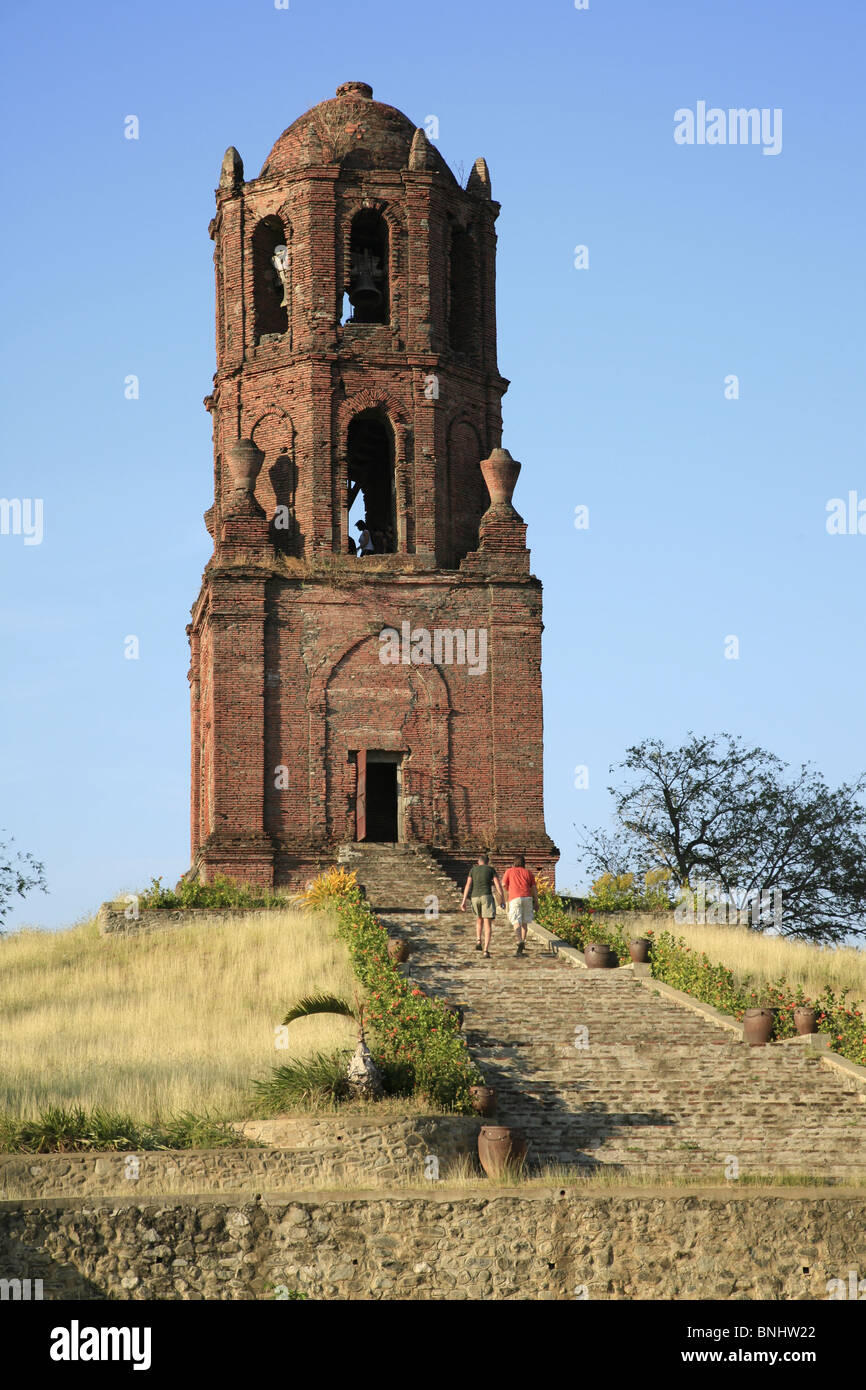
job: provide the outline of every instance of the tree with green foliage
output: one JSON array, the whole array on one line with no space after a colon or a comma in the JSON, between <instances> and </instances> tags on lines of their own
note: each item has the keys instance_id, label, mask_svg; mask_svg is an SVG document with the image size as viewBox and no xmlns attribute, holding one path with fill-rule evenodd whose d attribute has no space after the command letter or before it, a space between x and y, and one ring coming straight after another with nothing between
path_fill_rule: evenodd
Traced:
<instances>
[{"instance_id":1,"label":"tree with green foliage","mask_svg":"<svg viewBox=\"0 0 866 1390\"><path fill-rule=\"evenodd\" d=\"M14 839L10 836L8 840L0 839L0 924L1 926L11 906L11 900L16 893L22 897L34 889L47 892L44 866L29 853L13 849Z\"/></svg>"},{"instance_id":2,"label":"tree with green foliage","mask_svg":"<svg viewBox=\"0 0 866 1390\"><path fill-rule=\"evenodd\" d=\"M615 832L585 829L579 846L589 872L616 875L631 871L641 876L655 869L669 870L673 887L690 891L700 882L712 884L720 895L741 908L773 890L782 906L775 920L782 934L829 944L866 934L866 774L832 789L808 763L794 770L774 755L728 734L702 738L691 733L679 748L667 748L660 739L648 739L628 749L624 761L609 770L626 775L611 788L618 825ZM758 914L757 928L766 925Z\"/></svg>"}]
</instances>

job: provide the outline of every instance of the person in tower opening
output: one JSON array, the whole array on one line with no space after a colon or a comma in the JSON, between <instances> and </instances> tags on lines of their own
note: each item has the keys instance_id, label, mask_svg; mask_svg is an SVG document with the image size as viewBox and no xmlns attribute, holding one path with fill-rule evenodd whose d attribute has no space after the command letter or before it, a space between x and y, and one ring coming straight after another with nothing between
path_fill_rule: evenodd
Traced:
<instances>
[{"instance_id":1,"label":"person in tower opening","mask_svg":"<svg viewBox=\"0 0 866 1390\"><path fill-rule=\"evenodd\" d=\"M360 520L356 523L356 527L359 531L358 546L359 555L363 556L374 552L374 546L370 531L366 520Z\"/></svg>"},{"instance_id":2,"label":"person in tower opening","mask_svg":"<svg viewBox=\"0 0 866 1390\"><path fill-rule=\"evenodd\" d=\"M500 906L504 906L504 898L503 887L498 875L489 862L489 857L486 853L479 856L476 863L470 871L466 881L460 910L465 911L469 899L476 917L476 951L483 951L484 958L490 958L490 945L493 923L496 912L496 898L498 898Z\"/></svg>"},{"instance_id":3,"label":"person in tower opening","mask_svg":"<svg viewBox=\"0 0 866 1390\"><path fill-rule=\"evenodd\" d=\"M505 873L502 881L506 896L508 917L517 934L518 943L515 955L524 956L528 924L534 920L534 916L538 909L538 896L536 880L532 872L525 867L525 857L521 854L515 854L512 866Z\"/></svg>"}]
</instances>

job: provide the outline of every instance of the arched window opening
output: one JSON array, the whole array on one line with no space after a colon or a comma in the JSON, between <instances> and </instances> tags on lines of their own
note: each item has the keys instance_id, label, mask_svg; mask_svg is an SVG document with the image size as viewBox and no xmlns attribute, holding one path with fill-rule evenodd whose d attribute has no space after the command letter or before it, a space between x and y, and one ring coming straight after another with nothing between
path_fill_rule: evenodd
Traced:
<instances>
[{"instance_id":1,"label":"arched window opening","mask_svg":"<svg viewBox=\"0 0 866 1390\"><path fill-rule=\"evenodd\" d=\"M395 455L393 430L386 416L378 410L367 410L355 417L350 423L347 438L347 493L348 533L357 544L362 531L357 523L366 522L376 553L396 552L396 494L394 461Z\"/></svg>"},{"instance_id":2,"label":"arched window opening","mask_svg":"<svg viewBox=\"0 0 866 1390\"><path fill-rule=\"evenodd\" d=\"M258 223L253 233L253 263L255 338L256 343L284 334L288 331L289 309L291 302L291 249L289 236L279 217L269 216Z\"/></svg>"},{"instance_id":3,"label":"arched window opening","mask_svg":"<svg viewBox=\"0 0 866 1390\"><path fill-rule=\"evenodd\" d=\"M389 244L387 223L380 213L372 209L363 209L353 218L350 237L350 258L348 295L352 308L352 316L348 321L356 324L387 323L390 316L388 274Z\"/></svg>"},{"instance_id":4,"label":"arched window opening","mask_svg":"<svg viewBox=\"0 0 866 1390\"><path fill-rule=\"evenodd\" d=\"M453 351L475 358L477 351L477 328L480 311L478 288L478 272L477 249L471 230L455 227L452 232L451 243L449 289L449 344Z\"/></svg>"}]
</instances>

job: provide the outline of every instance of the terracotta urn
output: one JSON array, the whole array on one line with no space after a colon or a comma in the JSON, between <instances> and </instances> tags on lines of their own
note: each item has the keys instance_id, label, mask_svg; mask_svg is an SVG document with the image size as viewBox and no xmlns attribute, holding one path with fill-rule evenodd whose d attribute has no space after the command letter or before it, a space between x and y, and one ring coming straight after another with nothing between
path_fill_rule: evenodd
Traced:
<instances>
[{"instance_id":1,"label":"terracotta urn","mask_svg":"<svg viewBox=\"0 0 866 1390\"><path fill-rule=\"evenodd\" d=\"M484 1117L494 1115L496 1110L496 1094L494 1088L483 1085L476 1085L469 1088L470 1099L474 1112Z\"/></svg>"},{"instance_id":2,"label":"terracotta urn","mask_svg":"<svg viewBox=\"0 0 866 1390\"><path fill-rule=\"evenodd\" d=\"M264 455L256 446L251 439L240 439L230 445L227 452L227 461L233 490L248 496L254 492L255 483L264 460Z\"/></svg>"},{"instance_id":3,"label":"terracotta urn","mask_svg":"<svg viewBox=\"0 0 866 1390\"><path fill-rule=\"evenodd\" d=\"M794 1010L794 1024L798 1035L807 1035L817 1032L817 1010L809 1006L796 1006Z\"/></svg>"},{"instance_id":4,"label":"terracotta urn","mask_svg":"<svg viewBox=\"0 0 866 1390\"><path fill-rule=\"evenodd\" d=\"M486 1175L492 1179L501 1176L508 1171L516 1171L520 1169L526 1157L527 1141L523 1133L506 1126L483 1126L479 1132L478 1143L479 1160Z\"/></svg>"},{"instance_id":5,"label":"terracotta urn","mask_svg":"<svg viewBox=\"0 0 866 1390\"><path fill-rule=\"evenodd\" d=\"M647 963L649 958L651 943L648 938L638 938L629 941L629 953L633 963Z\"/></svg>"},{"instance_id":6,"label":"terracotta urn","mask_svg":"<svg viewBox=\"0 0 866 1390\"><path fill-rule=\"evenodd\" d=\"M608 943L591 942L586 944L584 951L584 958L588 968L607 968L618 965L618 958Z\"/></svg>"},{"instance_id":7,"label":"terracotta urn","mask_svg":"<svg viewBox=\"0 0 866 1390\"><path fill-rule=\"evenodd\" d=\"M399 964L405 962L408 958L410 954L410 947L408 942L401 938L389 937L387 941L387 949L390 960L395 964Z\"/></svg>"},{"instance_id":8,"label":"terracotta urn","mask_svg":"<svg viewBox=\"0 0 866 1390\"><path fill-rule=\"evenodd\" d=\"M775 1020L773 1010L762 1008L750 1008L745 1011L743 1022L744 1030L744 1041L751 1046L762 1046L767 1044L772 1036Z\"/></svg>"},{"instance_id":9,"label":"terracotta urn","mask_svg":"<svg viewBox=\"0 0 866 1390\"><path fill-rule=\"evenodd\" d=\"M481 461L480 466L490 497L492 505L503 504L510 504L518 476L522 465L513 459L508 450L498 448L493 450L488 458Z\"/></svg>"}]
</instances>

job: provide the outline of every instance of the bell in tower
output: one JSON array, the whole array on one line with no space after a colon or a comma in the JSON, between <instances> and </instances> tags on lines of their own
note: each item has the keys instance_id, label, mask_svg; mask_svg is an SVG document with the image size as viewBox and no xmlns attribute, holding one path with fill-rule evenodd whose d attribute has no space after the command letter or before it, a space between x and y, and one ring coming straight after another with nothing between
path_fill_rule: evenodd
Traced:
<instances>
[{"instance_id":1,"label":"bell in tower","mask_svg":"<svg viewBox=\"0 0 866 1390\"><path fill-rule=\"evenodd\" d=\"M381 215L366 209L353 218L350 242L350 278L348 291L349 299L354 311L352 321L358 323L382 323L386 321L386 303L387 225Z\"/></svg>"},{"instance_id":2,"label":"bell in tower","mask_svg":"<svg viewBox=\"0 0 866 1390\"><path fill-rule=\"evenodd\" d=\"M349 82L282 132L257 178L246 180L236 150L225 156L212 229L217 283L217 370L208 404L214 426L214 500L205 517L214 545L190 623L192 738L192 876L205 880L220 872L245 882L298 887L354 840L387 839L435 853L445 865L469 855L523 852L534 867L551 871L559 854L544 831L542 784L541 585L530 573L525 524L511 503L519 466L501 446L501 399L508 385L497 366L495 299L496 204L483 159L463 187L422 130L360 82ZM359 556L349 541L359 529L370 538ZM344 296L353 310L343 322Z\"/></svg>"}]
</instances>

